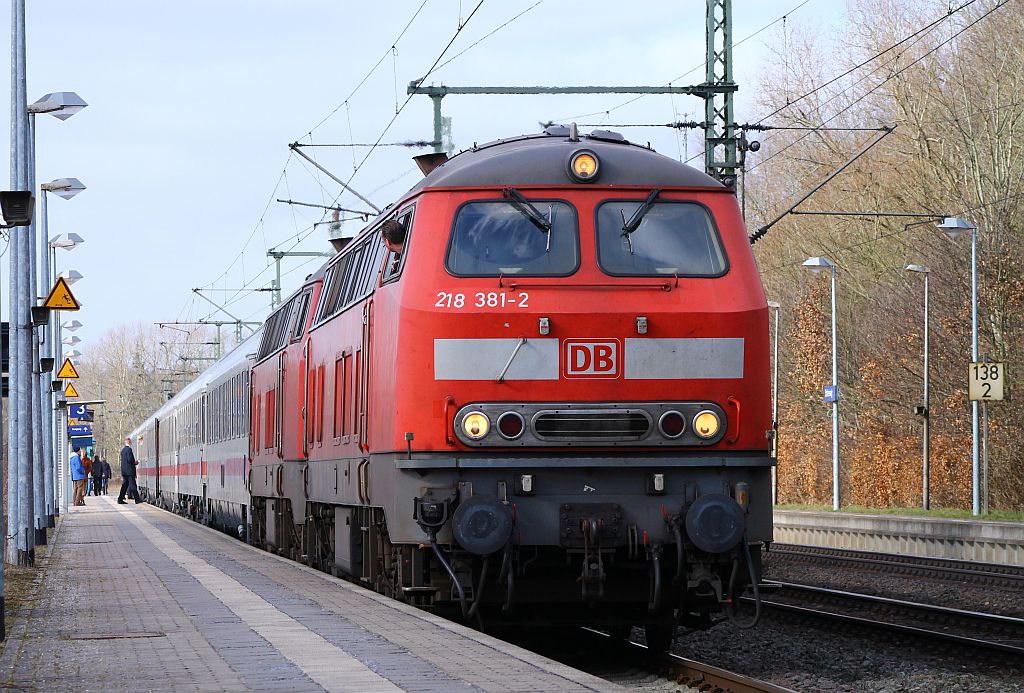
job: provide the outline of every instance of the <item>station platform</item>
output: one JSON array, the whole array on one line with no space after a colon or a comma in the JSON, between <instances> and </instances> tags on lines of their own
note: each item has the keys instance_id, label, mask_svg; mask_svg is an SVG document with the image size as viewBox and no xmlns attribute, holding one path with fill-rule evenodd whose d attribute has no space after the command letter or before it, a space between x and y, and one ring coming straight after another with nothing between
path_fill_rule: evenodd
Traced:
<instances>
[{"instance_id":1,"label":"station platform","mask_svg":"<svg viewBox=\"0 0 1024 693\"><path fill-rule=\"evenodd\" d=\"M62 516L29 602L15 618L13 631L0 652L0 688L45 691L555 691L622 691L618 686L339 579L248 546L232 538L146 504L117 505L114 496L100 496Z\"/></svg>"},{"instance_id":2,"label":"station platform","mask_svg":"<svg viewBox=\"0 0 1024 693\"><path fill-rule=\"evenodd\" d=\"M1024 523L995 521L980 519L957 519L886 514L868 514L840 512L800 511L775 508L774 513L774 537L777 542L890 553L1024 566Z\"/></svg>"}]
</instances>

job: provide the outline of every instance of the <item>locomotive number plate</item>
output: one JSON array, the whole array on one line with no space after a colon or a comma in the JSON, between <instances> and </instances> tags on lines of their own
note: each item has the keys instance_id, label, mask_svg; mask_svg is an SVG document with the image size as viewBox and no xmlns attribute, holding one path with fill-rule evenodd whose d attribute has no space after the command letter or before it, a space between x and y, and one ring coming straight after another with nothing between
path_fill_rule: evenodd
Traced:
<instances>
[{"instance_id":1,"label":"locomotive number plate","mask_svg":"<svg viewBox=\"0 0 1024 693\"><path fill-rule=\"evenodd\" d=\"M506 309L529 308L530 297L528 292L523 291L511 293L499 292L481 292L467 293L438 291L436 295L434 307L446 309L478 309L485 308Z\"/></svg>"}]
</instances>

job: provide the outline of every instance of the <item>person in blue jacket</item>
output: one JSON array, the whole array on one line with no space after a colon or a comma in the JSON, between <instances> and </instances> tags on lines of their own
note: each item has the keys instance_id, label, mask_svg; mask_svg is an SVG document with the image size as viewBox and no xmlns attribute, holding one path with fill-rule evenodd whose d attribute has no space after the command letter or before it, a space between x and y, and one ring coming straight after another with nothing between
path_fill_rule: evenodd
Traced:
<instances>
[{"instance_id":1,"label":"person in blue jacket","mask_svg":"<svg viewBox=\"0 0 1024 693\"><path fill-rule=\"evenodd\" d=\"M74 446L69 460L74 489L74 506L85 506L84 498L86 490L86 481L87 475L86 470L79 453L80 447Z\"/></svg>"}]
</instances>

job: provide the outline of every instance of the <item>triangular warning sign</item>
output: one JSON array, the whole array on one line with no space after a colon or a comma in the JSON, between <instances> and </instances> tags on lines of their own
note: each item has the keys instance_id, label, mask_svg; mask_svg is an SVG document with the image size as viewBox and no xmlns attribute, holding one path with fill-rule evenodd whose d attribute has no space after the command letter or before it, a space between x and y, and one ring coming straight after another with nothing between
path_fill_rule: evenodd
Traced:
<instances>
[{"instance_id":1,"label":"triangular warning sign","mask_svg":"<svg viewBox=\"0 0 1024 693\"><path fill-rule=\"evenodd\" d=\"M57 375L57 379L78 379L80 376L75 367L68 357L66 358Z\"/></svg>"},{"instance_id":2,"label":"triangular warning sign","mask_svg":"<svg viewBox=\"0 0 1024 693\"><path fill-rule=\"evenodd\" d=\"M57 310L72 311L76 311L80 309L80 305L71 292L69 287L63 277L58 277L53 287L44 302L43 307Z\"/></svg>"},{"instance_id":3,"label":"triangular warning sign","mask_svg":"<svg viewBox=\"0 0 1024 693\"><path fill-rule=\"evenodd\" d=\"M69 398L73 397L75 398L79 397L79 394L72 383L69 382L66 387L64 391L65 396Z\"/></svg>"}]
</instances>

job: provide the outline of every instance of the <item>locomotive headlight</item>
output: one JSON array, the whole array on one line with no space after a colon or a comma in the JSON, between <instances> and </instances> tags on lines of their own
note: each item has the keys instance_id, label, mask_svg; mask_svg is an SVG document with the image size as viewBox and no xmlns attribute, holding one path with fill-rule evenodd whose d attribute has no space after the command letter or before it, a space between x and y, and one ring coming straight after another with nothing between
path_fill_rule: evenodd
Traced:
<instances>
[{"instance_id":1,"label":"locomotive headlight","mask_svg":"<svg viewBox=\"0 0 1024 693\"><path fill-rule=\"evenodd\" d=\"M595 153L589 150L578 150L571 155L568 168L571 175L577 182L589 182L596 179L600 168L600 162Z\"/></svg>"},{"instance_id":2,"label":"locomotive headlight","mask_svg":"<svg viewBox=\"0 0 1024 693\"><path fill-rule=\"evenodd\" d=\"M490 428L490 421L483 413L477 412L471 412L464 417L462 423L462 427L465 434L472 440L478 440L486 436Z\"/></svg>"},{"instance_id":3,"label":"locomotive headlight","mask_svg":"<svg viewBox=\"0 0 1024 693\"><path fill-rule=\"evenodd\" d=\"M703 410L694 417L693 424L693 429L697 436L704 439L708 439L712 438L718 433L720 426L720 421L718 415L709 410Z\"/></svg>"}]
</instances>

